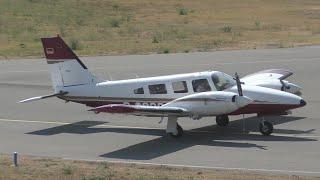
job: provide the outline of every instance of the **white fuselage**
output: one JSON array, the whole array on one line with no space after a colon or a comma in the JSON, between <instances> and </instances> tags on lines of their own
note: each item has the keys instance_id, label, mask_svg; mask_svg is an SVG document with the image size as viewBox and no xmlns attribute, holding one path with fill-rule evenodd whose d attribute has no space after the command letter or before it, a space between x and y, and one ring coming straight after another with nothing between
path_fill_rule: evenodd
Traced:
<instances>
[{"instance_id":1,"label":"white fuselage","mask_svg":"<svg viewBox=\"0 0 320 180\"><path fill-rule=\"evenodd\" d=\"M135 105L161 106L171 101L205 91L209 92L216 91L227 91L236 93L237 91L236 87L231 77L223 73L216 71L203 72L173 75L134 79L113 81L108 81L97 83L93 83L85 85L64 87L58 88L60 90L70 92L63 99L84 104L94 107L109 104L119 104L119 103ZM274 110L285 111L299 107L302 98L293 94L269 88L249 85L242 85L244 95L252 99L253 101L250 105L251 110L240 111L234 114L249 113L257 113L261 112L270 113ZM223 76L227 82L229 87L224 87L218 84L215 84L213 75ZM208 106L208 110L201 107L201 111L208 115L214 114L214 108ZM196 87L198 82L206 82L207 87L200 89ZM206 103L204 102L193 102L195 108L197 103ZM275 109L271 107L280 106Z\"/></svg>"}]
</instances>

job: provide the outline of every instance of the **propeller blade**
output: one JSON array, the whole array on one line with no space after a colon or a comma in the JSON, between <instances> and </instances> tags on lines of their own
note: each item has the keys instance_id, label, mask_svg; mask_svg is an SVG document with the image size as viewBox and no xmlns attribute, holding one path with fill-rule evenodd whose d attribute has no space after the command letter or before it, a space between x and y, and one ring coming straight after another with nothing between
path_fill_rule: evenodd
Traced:
<instances>
[{"instance_id":1,"label":"propeller blade","mask_svg":"<svg viewBox=\"0 0 320 180\"><path fill-rule=\"evenodd\" d=\"M239 96L243 96L243 93L240 80L238 75L236 71L235 76L235 78L237 86Z\"/></svg>"}]
</instances>

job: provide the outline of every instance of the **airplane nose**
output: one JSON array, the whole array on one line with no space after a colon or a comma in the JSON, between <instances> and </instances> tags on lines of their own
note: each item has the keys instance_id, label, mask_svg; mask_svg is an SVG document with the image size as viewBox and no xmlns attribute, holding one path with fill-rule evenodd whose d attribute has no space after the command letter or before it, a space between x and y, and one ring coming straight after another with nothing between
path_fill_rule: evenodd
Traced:
<instances>
[{"instance_id":1,"label":"airplane nose","mask_svg":"<svg viewBox=\"0 0 320 180\"><path fill-rule=\"evenodd\" d=\"M305 100L301 99L300 102L300 106L302 107L306 105L307 104Z\"/></svg>"}]
</instances>

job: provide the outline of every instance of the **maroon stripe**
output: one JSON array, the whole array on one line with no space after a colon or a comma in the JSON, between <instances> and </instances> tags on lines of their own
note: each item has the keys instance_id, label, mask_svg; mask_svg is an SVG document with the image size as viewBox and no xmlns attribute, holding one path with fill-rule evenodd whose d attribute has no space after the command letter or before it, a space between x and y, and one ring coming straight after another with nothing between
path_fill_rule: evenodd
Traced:
<instances>
[{"instance_id":1,"label":"maroon stripe","mask_svg":"<svg viewBox=\"0 0 320 180\"><path fill-rule=\"evenodd\" d=\"M69 100L72 102L83 104L87 105L85 106L93 107L97 107L105 105L114 104L123 104L123 102L115 101L92 101L76 100ZM127 102L131 105L136 105L137 102L133 101L132 101ZM150 101L152 102L146 102L149 103L157 103L155 104L160 103L164 104L167 103L162 101L160 102L154 102Z\"/></svg>"},{"instance_id":2,"label":"maroon stripe","mask_svg":"<svg viewBox=\"0 0 320 180\"><path fill-rule=\"evenodd\" d=\"M131 113L135 111L135 109L134 108L122 105L118 104L120 105L112 105L108 106L100 107L90 110L91 111L103 112L110 113Z\"/></svg>"},{"instance_id":3,"label":"maroon stripe","mask_svg":"<svg viewBox=\"0 0 320 180\"><path fill-rule=\"evenodd\" d=\"M261 114L278 114L284 112L288 110L293 109L300 107L301 107L301 105L285 104L250 104L237 110L229 114L231 115L250 114L256 114L254 113Z\"/></svg>"}]
</instances>

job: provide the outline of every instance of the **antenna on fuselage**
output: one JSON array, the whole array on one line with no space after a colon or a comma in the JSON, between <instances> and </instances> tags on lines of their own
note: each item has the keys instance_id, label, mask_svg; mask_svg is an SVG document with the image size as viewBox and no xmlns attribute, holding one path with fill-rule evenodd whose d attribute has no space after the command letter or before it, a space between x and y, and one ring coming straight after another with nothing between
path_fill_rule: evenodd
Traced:
<instances>
[{"instance_id":1,"label":"antenna on fuselage","mask_svg":"<svg viewBox=\"0 0 320 180\"><path fill-rule=\"evenodd\" d=\"M237 86L239 96L243 96L243 93L240 80L237 71L235 74L235 78Z\"/></svg>"}]
</instances>

